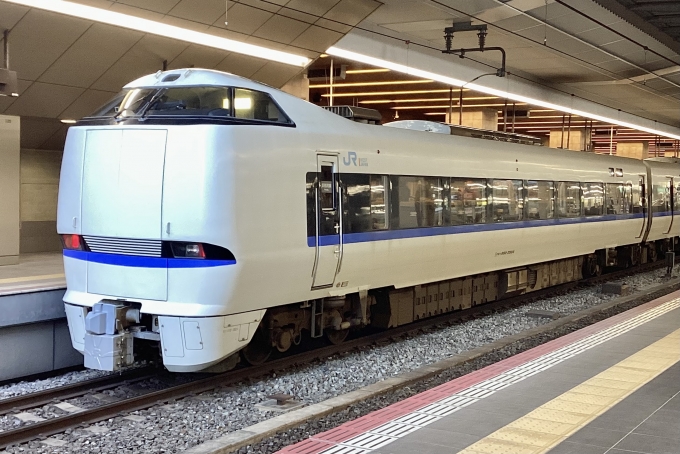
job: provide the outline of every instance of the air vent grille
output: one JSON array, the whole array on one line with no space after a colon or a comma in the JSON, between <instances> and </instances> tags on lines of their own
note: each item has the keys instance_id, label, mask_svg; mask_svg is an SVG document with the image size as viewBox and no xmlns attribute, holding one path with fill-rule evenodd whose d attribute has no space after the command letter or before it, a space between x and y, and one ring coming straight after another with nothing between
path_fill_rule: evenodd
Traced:
<instances>
[{"instance_id":1,"label":"air vent grille","mask_svg":"<svg viewBox=\"0 0 680 454\"><path fill-rule=\"evenodd\" d=\"M131 239L119 238L97 237L95 236L83 236L84 240L88 247L92 252L138 256L161 257L162 251L162 242L159 240Z\"/></svg>"}]
</instances>

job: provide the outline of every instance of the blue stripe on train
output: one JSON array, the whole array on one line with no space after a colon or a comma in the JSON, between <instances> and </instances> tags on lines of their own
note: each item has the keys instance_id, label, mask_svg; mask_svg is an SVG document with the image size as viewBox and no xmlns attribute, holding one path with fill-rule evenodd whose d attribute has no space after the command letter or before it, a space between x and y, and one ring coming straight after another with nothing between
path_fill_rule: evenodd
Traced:
<instances>
[{"instance_id":1,"label":"blue stripe on train","mask_svg":"<svg viewBox=\"0 0 680 454\"><path fill-rule=\"evenodd\" d=\"M573 218L564 218L493 223L494 224L473 224L405 229L343 234L343 242L347 244L399 239L479 232L529 228L556 225L562 225L588 223L632 219L643 219L643 213L621 215L608 215ZM326 235L319 238L319 246L339 245L338 235ZM315 237L307 237L308 247L315 247ZM653 217L659 217L670 216L672 212L653 213Z\"/></svg>"},{"instance_id":2,"label":"blue stripe on train","mask_svg":"<svg viewBox=\"0 0 680 454\"><path fill-rule=\"evenodd\" d=\"M218 260L196 259L168 258L137 256L99 253L86 251L64 250L63 256L94 263L131 267L148 268L201 268L234 265L236 260Z\"/></svg>"}]
</instances>

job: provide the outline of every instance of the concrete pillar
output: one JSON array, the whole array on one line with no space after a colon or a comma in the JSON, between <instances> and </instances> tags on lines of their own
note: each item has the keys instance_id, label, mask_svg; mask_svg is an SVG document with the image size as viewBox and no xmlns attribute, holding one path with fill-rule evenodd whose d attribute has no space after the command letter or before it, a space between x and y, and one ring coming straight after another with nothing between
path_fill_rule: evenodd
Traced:
<instances>
[{"instance_id":1,"label":"concrete pillar","mask_svg":"<svg viewBox=\"0 0 680 454\"><path fill-rule=\"evenodd\" d=\"M649 157L649 142L618 142L616 145L616 154L617 156L633 158L638 159L645 159Z\"/></svg>"},{"instance_id":2,"label":"concrete pillar","mask_svg":"<svg viewBox=\"0 0 680 454\"><path fill-rule=\"evenodd\" d=\"M292 79L281 88L281 90L287 93L302 99L309 101L309 80L306 74L302 73Z\"/></svg>"},{"instance_id":3,"label":"concrete pillar","mask_svg":"<svg viewBox=\"0 0 680 454\"><path fill-rule=\"evenodd\" d=\"M0 115L0 265L15 264L19 262L20 204L20 117Z\"/></svg>"},{"instance_id":4,"label":"concrete pillar","mask_svg":"<svg viewBox=\"0 0 680 454\"><path fill-rule=\"evenodd\" d=\"M498 131L498 111L494 109L469 110L465 109L462 115L462 125L479 129ZM459 123L460 114L458 108L454 107L453 111L450 116L447 112L446 122L457 126Z\"/></svg>"},{"instance_id":5,"label":"concrete pillar","mask_svg":"<svg viewBox=\"0 0 680 454\"><path fill-rule=\"evenodd\" d=\"M572 128L570 131L565 127L564 134L561 128L557 130L550 130L550 139L549 146L552 148L561 148L576 151L581 151L585 150L586 137L585 130Z\"/></svg>"}]
</instances>

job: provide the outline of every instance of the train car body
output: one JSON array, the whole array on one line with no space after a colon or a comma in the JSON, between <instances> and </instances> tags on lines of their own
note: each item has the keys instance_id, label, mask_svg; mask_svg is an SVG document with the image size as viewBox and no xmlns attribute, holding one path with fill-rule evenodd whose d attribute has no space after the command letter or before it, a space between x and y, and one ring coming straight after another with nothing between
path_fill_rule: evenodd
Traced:
<instances>
[{"instance_id":1,"label":"train car body","mask_svg":"<svg viewBox=\"0 0 680 454\"><path fill-rule=\"evenodd\" d=\"M62 166L58 208L58 231L63 237L67 289L64 299L73 345L85 355L85 366L113 371L134 363L135 345L158 346L166 369L181 372L199 371L221 363L250 344L269 345L283 351L299 341L301 329L310 329L313 338L325 331L340 340L350 327L375 323L386 327L468 305L452 303L468 282L472 294L480 281L496 297L533 288L566 265L572 278L583 269L590 273L615 262L634 264L673 247L680 232L674 197L680 166L666 162L649 162L355 123L278 90L228 74L191 68L150 75L131 83L114 103L69 129Z\"/></svg>"}]
</instances>

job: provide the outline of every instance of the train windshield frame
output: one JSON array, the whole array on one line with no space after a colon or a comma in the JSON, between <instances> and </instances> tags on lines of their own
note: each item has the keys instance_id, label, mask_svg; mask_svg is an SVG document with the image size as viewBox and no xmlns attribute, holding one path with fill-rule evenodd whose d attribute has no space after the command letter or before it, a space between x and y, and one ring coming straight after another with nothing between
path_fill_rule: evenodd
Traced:
<instances>
[{"instance_id":1,"label":"train windshield frame","mask_svg":"<svg viewBox=\"0 0 680 454\"><path fill-rule=\"evenodd\" d=\"M195 124L199 123L236 124L261 124L285 126L296 126L269 93L238 87L213 86L199 86L144 87L125 89L90 115L83 118L79 123L88 124L121 124L139 123L162 124Z\"/></svg>"}]
</instances>

